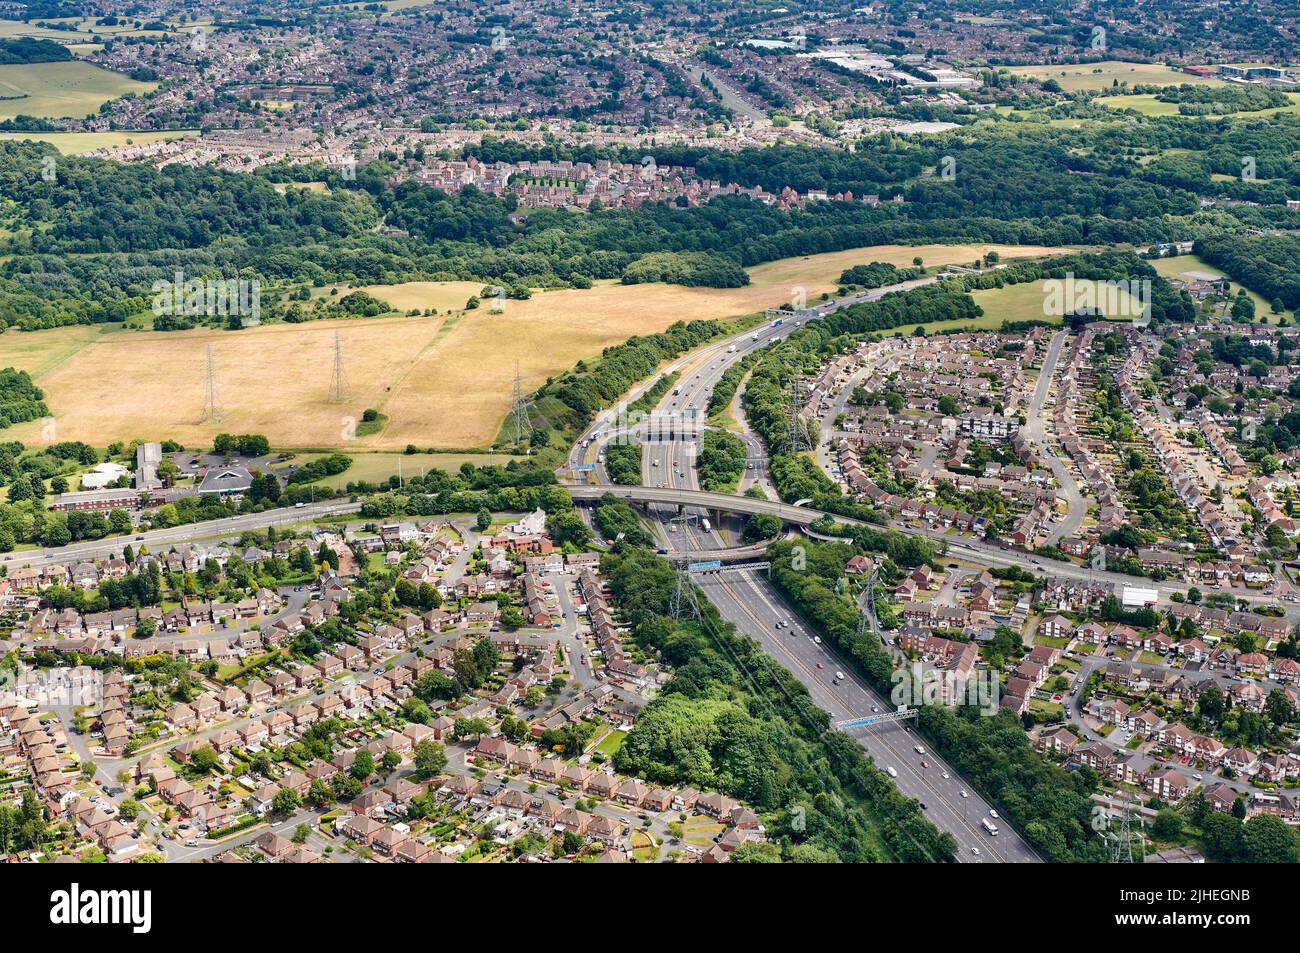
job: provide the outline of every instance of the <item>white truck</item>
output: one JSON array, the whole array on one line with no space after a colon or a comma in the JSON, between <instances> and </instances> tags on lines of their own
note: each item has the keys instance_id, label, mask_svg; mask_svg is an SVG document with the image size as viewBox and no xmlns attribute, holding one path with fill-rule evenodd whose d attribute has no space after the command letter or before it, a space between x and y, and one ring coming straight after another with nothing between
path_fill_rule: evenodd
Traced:
<instances>
[{"instance_id":1,"label":"white truck","mask_svg":"<svg viewBox=\"0 0 1300 953\"><path fill-rule=\"evenodd\" d=\"M981 823L982 825L990 836L996 836L998 833L998 827L987 817L982 819Z\"/></svg>"}]
</instances>

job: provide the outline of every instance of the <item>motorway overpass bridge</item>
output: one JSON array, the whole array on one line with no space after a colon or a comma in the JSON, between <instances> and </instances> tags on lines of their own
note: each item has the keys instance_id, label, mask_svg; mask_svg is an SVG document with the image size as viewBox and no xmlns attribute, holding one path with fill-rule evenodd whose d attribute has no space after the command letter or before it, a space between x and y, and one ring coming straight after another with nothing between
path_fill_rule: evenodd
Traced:
<instances>
[{"instance_id":1,"label":"motorway overpass bridge","mask_svg":"<svg viewBox=\"0 0 1300 953\"><path fill-rule=\"evenodd\" d=\"M570 485L566 487L576 501L596 501L608 494L635 503L698 508L745 515L767 514L776 516L789 525L806 526L825 515L822 511L768 500L714 492L663 487L600 485ZM844 522L854 523L859 521L838 517L834 517Z\"/></svg>"},{"instance_id":2,"label":"motorway overpass bridge","mask_svg":"<svg viewBox=\"0 0 1300 953\"><path fill-rule=\"evenodd\" d=\"M920 536L945 545L950 557L969 559L993 566L1017 566L1039 573L1113 584L1118 588L1143 582L1133 577L1008 549L989 543L948 535L936 530L891 524L885 527L803 506L762 499L698 490L662 487L597 485L567 485L567 489L577 502L593 502L608 494L638 504L701 508L721 513L774 515L785 523L808 532L808 527L820 518L829 516L839 523L866 526L877 529L889 528L904 534ZM752 552L762 547L738 547L734 550L695 550L685 554L696 560L718 558L736 552L734 559L753 558ZM1167 582L1158 583L1160 598L1167 599L1175 592L1187 593L1187 584ZM1244 596L1234 590L1234 594L1246 601L1276 604L1276 596ZM1285 606L1288 619L1300 618L1297 605Z\"/></svg>"}]
</instances>

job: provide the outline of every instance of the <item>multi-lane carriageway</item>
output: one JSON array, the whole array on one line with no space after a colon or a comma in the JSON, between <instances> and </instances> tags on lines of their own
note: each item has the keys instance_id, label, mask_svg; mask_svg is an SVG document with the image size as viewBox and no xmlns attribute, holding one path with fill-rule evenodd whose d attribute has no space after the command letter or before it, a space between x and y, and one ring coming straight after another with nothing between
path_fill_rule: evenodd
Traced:
<instances>
[{"instance_id":1,"label":"multi-lane carriageway","mask_svg":"<svg viewBox=\"0 0 1300 953\"><path fill-rule=\"evenodd\" d=\"M718 525L721 514L773 513L789 525L806 526L823 514L817 511L762 499L704 492L697 488L692 441L657 438L652 428L639 435L642 445L642 486L613 486L599 461L600 449L617 428L616 410L598 417L570 456L568 476L576 476L583 461L594 460L580 475L594 482L568 485L576 501L595 501L607 492L646 507L658 522L662 542L673 559L758 556L723 540ZM837 723L865 719L890 711L893 706L854 675L849 666L803 624L759 571L741 570L695 577L702 590L726 620L755 639L804 685L814 702ZM904 721L849 730L881 769L889 770L901 792L920 801L933 824L955 837L958 862L1033 862L1041 859L1003 819L994 821L1000 833L991 836L981 824L990 817L992 807L946 764L926 748L919 736ZM673 363L665 371L680 371L679 386L656 408L660 413L703 412L713 387L733 362L789 334L802 320L767 326L719 343ZM760 483L766 463L751 447L751 461L760 472L750 478ZM810 320L835 310L842 301L802 315ZM902 287L869 292L871 298Z\"/></svg>"}]
</instances>

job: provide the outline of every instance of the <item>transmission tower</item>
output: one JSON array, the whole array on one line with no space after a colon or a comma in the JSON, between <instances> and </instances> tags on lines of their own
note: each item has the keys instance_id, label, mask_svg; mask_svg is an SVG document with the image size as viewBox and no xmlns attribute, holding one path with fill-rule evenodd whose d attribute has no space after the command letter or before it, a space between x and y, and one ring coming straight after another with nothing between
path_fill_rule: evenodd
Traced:
<instances>
[{"instance_id":1,"label":"transmission tower","mask_svg":"<svg viewBox=\"0 0 1300 953\"><path fill-rule=\"evenodd\" d=\"M1140 821L1136 832L1131 826L1132 805L1124 805L1118 831L1111 831L1107 836L1110 843L1110 862L1120 864L1141 863L1144 859L1144 841L1140 831L1142 825ZM1134 858L1135 846L1138 857Z\"/></svg>"},{"instance_id":2,"label":"transmission tower","mask_svg":"<svg viewBox=\"0 0 1300 953\"><path fill-rule=\"evenodd\" d=\"M206 388L203 421L219 421L224 417L224 412L220 402L217 384L216 368L212 345L208 344L206 348Z\"/></svg>"},{"instance_id":3,"label":"transmission tower","mask_svg":"<svg viewBox=\"0 0 1300 953\"><path fill-rule=\"evenodd\" d=\"M521 376L518 361L516 361L513 388L512 416L515 430L515 445L522 444L524 437L533 433L528 412L529 403L525 398L523 393Z\"/></svg>"},{"instance_id":4,"label":"transmission tower","mask_svg":"<svg viewBox=\"0 0 1300 953\"><path fill-rule=\"evenodd\" d=\"M802 407L799 392L799 386L800 378L794 376L789 383L787 414L786 448L788 453L811 452L814 448L808 430L801 416Z\"/></svg>"},{"instance_id":5,"label":"transmission tower","mask_svg":"<svg viewBox=\"0 0 1300 953\"><path fill-rule=\"evenodd\" d=\"M677 568L675 578L675 587L670 599L669 614L674 620L679 621L689 618L698 620L700 616L699 608L695 598L694 587L690 580L688 572L681 568Z\"/></svg>"},{"instance_id":6,"label":"transmission tower","mask_svg":"<svg viewBox=\"0 0 1300 953\"><path fill-rule=\"evenodd\" d=\"M334 337L334 359L332 377L330 388L330 401L337 403L343 403L347 397L347 385L344 367L340 333L336 331Z\"/></svg>"}]
</instances>

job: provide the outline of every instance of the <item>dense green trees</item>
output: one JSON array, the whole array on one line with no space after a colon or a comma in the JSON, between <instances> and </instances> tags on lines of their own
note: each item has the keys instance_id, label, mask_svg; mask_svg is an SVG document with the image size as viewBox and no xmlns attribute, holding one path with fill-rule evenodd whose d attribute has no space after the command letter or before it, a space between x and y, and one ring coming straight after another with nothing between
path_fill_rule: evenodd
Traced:
<instances>
[{"instance_id":1,"label":"dense green trees","mask_svg":"<svg viewBox=\"0 0 1300 953\"><path fill-rule=\"evenodd\" d=\"M41 389L34 385L28 372L8 367L0 371L0 429L48 415L49 410L43 399L44 395Z\"/></svg>"},{"instance_id":2,"label":"dense green trees","mask_svg":"<svg viewBox=\"0 0 1300 953\"><path fill-rule=\"evenodd\" d=\"M631 443L615 443L606 446L605 453L606 458L605 466L611 482L621 485L640 485L641 478L642 444L633 442Z\"/></svg>"},{"instance_id":3,"label":"dense green trees","mask_svg":"<svg viewBox=\"0 0 1300 953\"><path fill-rule=\"evenodd\" d=\"M31 37L0 38L0 65L46 63L68 61L73 58L69 49L63 44L50 40Z\"/></svg>"},{"instance_id":4,"label":"dense green trees","mask_svg":"<svg viewBox=\"0 0 1300 953\"><path fill-rule=\"evenodd\" d=\"M1300 121L1281 115L1248 123L1129 121L1074 130L1018 123L963 128L943 137L914 141L886 136L858 152L790 146L730 151L657 146L659 162L692 165L703 175L743 185L904 197L902 203L818 202L787 210L742 196L725 196L698 207L596 208L588 214L538 208L519 218L513 196L492 197L471 188L452 196L409 181L389 186L391 167L379 161L360 171L353 183L328 173L329 190L275 190L272 182L301 174L277 167L246 175L176 164L162 168L60 157L55 188L41 178L41 162L53 147L17 142L0 143L0 191L10 199L0 275L0 319L23 328L120 320L148 311L151 284L176 274L256 277L272 286L387 283L411 279L477 279L510 288L584 286L599 278L733 285L744 281L743 267L780 258L890 242L991 241L1044 244L1142 242L1288 224L1285 183L1297 181ZM502 157L596 158L598 151L486 141L472 150L490 161ZM1197 195L1223 193L1253 202L1200 214ZM952 182L922 173L950 155L959 171ZM267 300L267 317L286 317L298 304ZM1239 181L1243 154L1258 161L1257 178ZM1138 149L1157 157L1144 165L1130 159Z\"/></svg>"},{"instance_id":5,"label":"dense green trees","mask_svg":"<svg viewBox=\"0 0 1300 953\"><path fill-rule=\"evenodd\" d=\"M1269 300L1278 299L1287 309L1300 309L1300 238L1293 235L1234 235L1199 239L1194 251L1211 264L1221 269L1232 278Z\"/></svg>"},{"instance_id":6,"label":"dense green trees","mask_svg":"<svg viewBox=\"0 0 1300 953\"><path fill-rule=\"evenodd\" d=\"M1036 848L1055 861L1099 861L1105 858L1104 846L1092 830L1090 794L1097 782L1085 772L1069 772L1043 761L1033 750L1020 724L1004 711L990 718L982 710L968 706L954 710L939 706L921 706L920 728L938 751L980 789ZM855 540L855 546L800 541L802 568L795 568L795 544L781 541L769 548L774 582L801 614L876 688L887 694L892 690L893 658L871 631L858 635L858 610L852 601L835 592L846 562L857 550L879 552L903 545L892 532L872 530L872 537ZM900 547L889 553L890 561L906 567L908 556Z\"/></svg>"},{"instance_id":7,"label":"dense green trees","mask_svg":"<svg viewBox=\"0 0 1300 953\"><path fill-rule=\"evenodd\" d=\"M701 619L698 625L675 623L666 613L677 580L670 566L646 550L622 544L602 560L602 570L631 625L636 643L674 667L674 678L644 710L615 759L619 768L665 784L690 784L740 797L778 819L769 826L769 838L782 844L783 853L799 845L810 845L820 856L852 862L874 860L942 861L951 859L955 844L926 820L916 801L903 797L884 772L871 765L853 739L829 729L829 717L813 703L802 686L749 639L737 633L700 594Z\"/></svg>"},{"instance_id":8,"label":"dense green trees","mask_svg":"<svg viewBox=\"0 0 1300 953\"><path fill-rule=\"evenodd\" d=\"M728 431L710 428L703 433L695 464L700 484L704 490L716 492L732 492L745 471L747 456L747 446L740 437Z\"/></svg>"}]
</instances>

